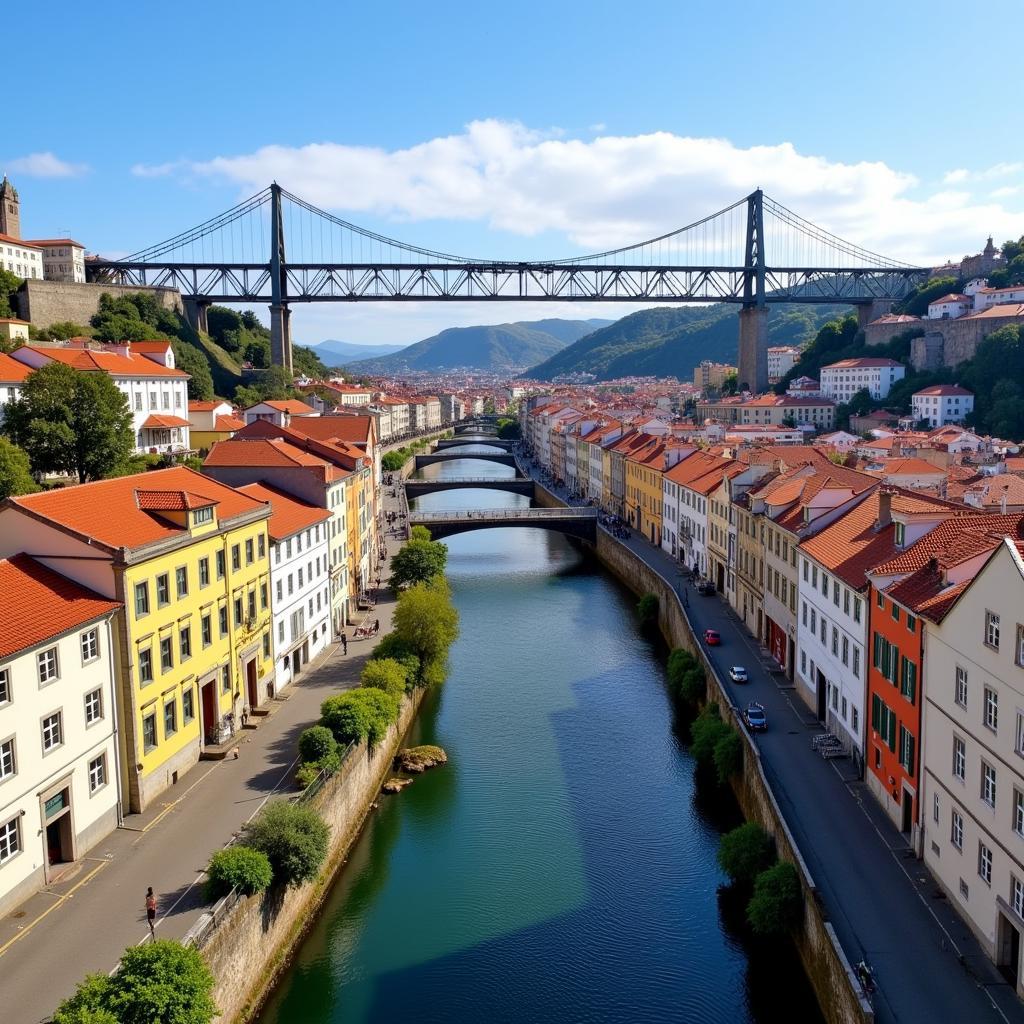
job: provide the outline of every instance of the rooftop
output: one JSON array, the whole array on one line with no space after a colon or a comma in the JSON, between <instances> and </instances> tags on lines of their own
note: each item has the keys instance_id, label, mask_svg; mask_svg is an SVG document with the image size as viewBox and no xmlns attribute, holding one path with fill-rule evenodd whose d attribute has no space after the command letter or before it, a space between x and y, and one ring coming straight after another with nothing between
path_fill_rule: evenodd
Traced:
<instances>
[{"instance_id":1,"label":"rooftop","mask_svg":"<svg viewBox=\"0 0 1024 1024\"><path fill-rule=\"evenodd\" d=\"M293 535L318 523L330 519L333 513L328 509L319 507L300 500L285 492L262 482L242 486L237 489L255 500L267 503L271 506L272 512L268 525L268 530L271 540L277 542Z\"/></svg>"}]
</instances>

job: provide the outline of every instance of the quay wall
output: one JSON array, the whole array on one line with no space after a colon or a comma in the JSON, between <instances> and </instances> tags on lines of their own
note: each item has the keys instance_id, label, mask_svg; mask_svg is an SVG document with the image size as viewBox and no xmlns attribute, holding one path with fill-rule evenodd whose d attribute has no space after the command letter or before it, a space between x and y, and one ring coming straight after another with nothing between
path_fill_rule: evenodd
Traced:
<instances>
[{"instance_id":1,"label":"quay wall","mask_svg":"<svg viewBox=\"0 0 1024 1024\"><path fill-rule=\"evenodd\" d=\"M152 295L162 307L183 314L183 304L180 292L172 288L123 286L111 284L64 282L29 279L16 291L14 298L19 318L29 321L36 327L45 327L64 320L88 326L91 317L98 312L100 296L107 292L114 298L141 293Z\"/></svg>"}]
</instances>

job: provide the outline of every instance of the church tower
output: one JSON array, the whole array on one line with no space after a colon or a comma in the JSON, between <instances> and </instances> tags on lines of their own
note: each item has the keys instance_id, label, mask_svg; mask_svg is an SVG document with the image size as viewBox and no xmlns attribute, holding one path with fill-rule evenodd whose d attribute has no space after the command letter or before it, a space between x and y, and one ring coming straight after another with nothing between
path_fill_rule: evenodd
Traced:
<instances>
[{"instance_id":1,"label":"church tower","mask_svg":"<svg viewBox=\"0 0 1024 1024\"><path fill-rule=\"evenodd\" d=\"M20 239L20 202L17 192L5 174L0 185L0 234L5 234L13 238Z\"/></svg>"}]
</instances>

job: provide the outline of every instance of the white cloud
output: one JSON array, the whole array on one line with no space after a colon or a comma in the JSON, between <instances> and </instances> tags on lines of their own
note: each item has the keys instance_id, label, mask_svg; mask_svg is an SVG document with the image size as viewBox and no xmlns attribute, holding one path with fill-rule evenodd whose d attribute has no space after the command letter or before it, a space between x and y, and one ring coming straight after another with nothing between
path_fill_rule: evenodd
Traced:
<instances>
[{"instance_id":1,"label":"white cloud","mask_svg":"<svg viewBox=\"0 0 1024 1024\"><path fill-rule=\"evenodd\" d=\"M136 164L131 167L131 173L136 176L146 178L154 178L168 176L176 172L186 169L188 166L187 162L179 160L155 165Z\"/></svg>"},{"instance_id":2,"label":"white cloud","mask_svg":"<svg viewBox=\"0 0 1024 1024\"><path fill-rule=\"evenodd\" d=\"M32 177L47 178L64 178L81 176L89 171L87 164L68 162L60 159L53 153L48 151L30 154L23 157L7 160L6 167L13 173Z\"/></svg>"},{"instance_id":3,"label":"white cloud","mask_svg":"<svg viewBox=\"0 0 1024 1024\"><path fill-rule=\"evenodd\" d=\"M606 131L607 127L606 123L600 122L589 125L589 131L596 133L601 133Z\"/></svg>"},{"instance_id":4,"label":"white cloud","mask_svg":"<svg viewBox=\"0 0 1024 1024\"><path fill-rule=\"evenodd\" d=\"M684 137L665 132L634 136L603 136L589 140L560 137L555 130L539 132L513 121L474 121L461 133L394 150L323 142L297 147L270 145L249 153L190 163L135 167L136 175L155 176L180 171L192 180L206 178L230 182L248 196L275 180L302 199L357 220L360 213L396 222L442 220L478 223L517 236L534 236L549 232L565 237L579 253L629 244L686 224L726 206L758 187L808 220L869 249L911 262L931 262L977 250L990 230L1007 237L1024 233L1024 214L1005 209L995 196L978 203L966 192L949 188L962 182L959 170L947 175L945 190L924 195L914 174L877 162L846 163L798 152L790 142L742 148L725 139ZM442 227L433 246L447 251ZM555 250L551 258L574 254Z\"/></svg>"},{"instance_id":5,"label":"white cloud","mask_svg":"<svg viewBox=\"0 0 1024 1024\"><path fill-rule=\"evenodd\" d=\"M967 169L961 168L949 172L943 177L943 184L959 184L969 179L970 173Z\"/></svg>"}]
</instances>

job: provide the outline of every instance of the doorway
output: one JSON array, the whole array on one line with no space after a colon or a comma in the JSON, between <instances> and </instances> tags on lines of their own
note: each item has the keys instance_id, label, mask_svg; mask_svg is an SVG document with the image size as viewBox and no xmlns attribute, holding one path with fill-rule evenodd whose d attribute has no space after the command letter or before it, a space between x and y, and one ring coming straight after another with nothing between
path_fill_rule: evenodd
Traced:
<instances>
[{"instance_id":1,"label":"doorway","mask_svg":"<svg viewBox=\"0 0 1024 1024\"><path fill-rule=\"evenodd\" d=\"M1016 989L1019 981L1019 965L1021 940L1020 933L1017 928L1001 911L999 914L997 938L998 969L1005 979Z\"/></svg>"},{"instance_id":2,"label":"doorway","mask_svg":"<svg viewBox=\"0 0 1024 1024\"><path fill-rule=\"evenodd\" d=\"M913 823L913 794L905 788L902 793L902 818L901 831L905 834L911 834Z\"/></svg>"},{"instance_id":3,"label":"doorway","mask_svg":"<svg viewBox=\"0 0 1024 1024\"><path fill-rule=\"evenodd\" d=\"M822 672L817 669L816 674L817 719L823 724L826 722L827 710L827 682Z\"/></svg>"},{"instance_id":4,"label":"doorway","mask_svg":"<svg viewBox=\"0 0 1024 1024\"><path fill-rule=\"evenodd\" d=\"M249 659L246 663L245 669L248 701L250 710L256 709L259 703L259 699L257 678L256 659L254 657Z\"/></svg>"},{"instance_id":5,"label":"doorway","mask_svg":"<svg viewBox=\"0 0 1024 1024\"><path fill-rule=\"evenodd\" d=\"M292 678L298 676L301 665L301 654L299 648L292 652Z\"/></svg>"},{"instance_id":6,"label":"doorway","mask_svg":"<svg viewBox=\"0 0 1024 1024\"><path fill-rule=\"evenodd\" d=\"M45 800L43 807L46 823L44 836L47 869L75 861L73 837L70 792L67 787Z\"/></svg>"},{"instance_id":7,"label":"doorway","mask_svg":"<svg viewBox=\"0 0 1024 1024\"><path fill-rule=\"evenodd\" d=\"M213 743L217 742L217 736L219 724L216 708L216 690L215 681L211 681L201 686L201 700L202 734L204 742Z\"/></svg>"}]
</instances>

